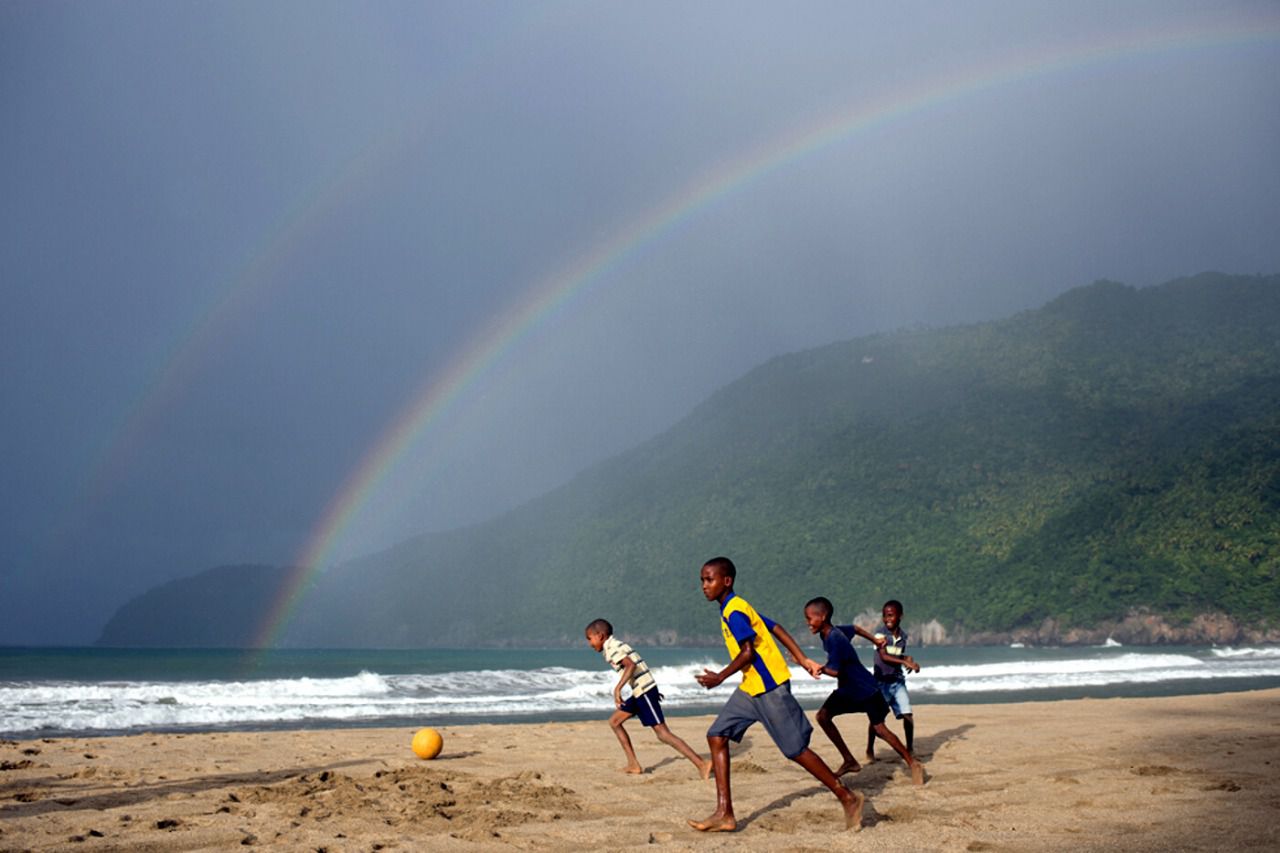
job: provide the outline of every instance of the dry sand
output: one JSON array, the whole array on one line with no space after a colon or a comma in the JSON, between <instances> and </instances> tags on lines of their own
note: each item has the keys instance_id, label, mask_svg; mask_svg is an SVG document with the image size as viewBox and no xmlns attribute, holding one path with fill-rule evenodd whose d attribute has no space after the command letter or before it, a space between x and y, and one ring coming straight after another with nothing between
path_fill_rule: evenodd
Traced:
<instances>
[{"instance_id":1,"label":"dry sand","mask_svg":"<svg viewBox=\"0 0 1280 853\"><path fill-rule=\"evenodd\" d=\"M844 833L837 801L800 768L782 758L758 725L734 752L732 780L739 832L705 836L686 827L686 817L704 817L714 809L714 782L699 780L692 766L633 722L628 724L646 775L622 775L623 756L605 722L441 727L446 751L434 761L418 761L409 750L412 729L372 729L57 739L0 743L0 850L187 850L253 847L326 851L531 849L812 850L858 848L884 850L1280 850L1280 689L1232 694L1165 698L1088 700L978 706L918 705L917 750L928 765L928 784L914 787L903 764L881 743L878 762L844 779L869 797L861 833ZM701 751L708 718L673 717L670 727ZM851 716L840 723L851 745L860 743L865 729ZM816 729L812 745L830 764L837 754Z\"/></svg>"}]
</instances>

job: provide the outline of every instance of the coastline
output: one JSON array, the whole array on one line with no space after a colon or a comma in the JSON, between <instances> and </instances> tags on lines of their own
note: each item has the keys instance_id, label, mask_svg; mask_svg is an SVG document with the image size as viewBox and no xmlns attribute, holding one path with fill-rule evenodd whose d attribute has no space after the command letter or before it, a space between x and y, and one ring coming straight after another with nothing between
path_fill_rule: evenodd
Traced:
<instances>
[{"instance_id":1,"label":"coastline","mask_svg":"<svg viewBox=\"0 0 1280 853\"><path fill-rule=\"evenodd\" d=\"M409 750L412 728L374 728L40 739L0 743L0 850L186 850L268 845L289 849L363 850L616 849L650 844L666 849L824 849L854 840L841 832L838 809L829 793L779 753L758 725L734 751L732 784L741 830L729 836L704 836L686 827L685 818L705 816L714 807L714 783L699 780L690 765L634 722L627 724L647 774L635 778L618 773L623 757L602 716L599 720L528 724L441 725L445 750L435 761L419 761ZM1084 699L1012 704L924 705L917 712L917 751L928 766L929 782L917 789L899 761L881 744L880 761L844 779L867 795L869 803L857 843L917 850L1182 849L1276 849L1280 844L1280 688L1247 692L1150 698ZM672 717L671 728L701 752L708 717ZM843 717L840 726L856 753L864 729L855 717ZM828 761L836 752L817 730L812 745Z\"/></svg>"}]
</instances>

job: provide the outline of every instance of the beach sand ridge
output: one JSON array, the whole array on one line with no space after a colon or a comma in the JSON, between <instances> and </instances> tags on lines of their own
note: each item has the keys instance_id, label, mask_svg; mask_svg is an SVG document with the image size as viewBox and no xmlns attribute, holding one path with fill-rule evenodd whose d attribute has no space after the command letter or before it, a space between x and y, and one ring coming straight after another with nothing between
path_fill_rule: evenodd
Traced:
<instances>
[{"instance_id":1,"label":"beach sand ridge","mask_svg":"<svg viewBox=\"0 0 1280 853\"><path fill-rule=\"evenodd\" d=\"M914 787L904 765L882 744L877 762L843 778L868 798L862 833L844 834L838 804L826 789L781 755L757 726L733 753L732 781L739 832L711 837L688 829L684 819L706 815L714 808L714 783L699 779L693 767L634 723L629 727L646 774L627 777L616 741L605 722L443 726L445 751L434 761L420 761L410 751L411 729L358 729L43 739L0 742L0 850L228 850L257 846L293 850L623 850L825 850L850 846L924 850L1280 850L1280 689L1213 695L981 705L921 705L917 710L917 752L927 765L928 784ZM702 751L708 717L672 717L671 728ZM844 716L839 725L851 744L864 743L865 725ZM831 763L837 756L821 732L815 731L812 747Z\"/></svg>"}]
</instances>

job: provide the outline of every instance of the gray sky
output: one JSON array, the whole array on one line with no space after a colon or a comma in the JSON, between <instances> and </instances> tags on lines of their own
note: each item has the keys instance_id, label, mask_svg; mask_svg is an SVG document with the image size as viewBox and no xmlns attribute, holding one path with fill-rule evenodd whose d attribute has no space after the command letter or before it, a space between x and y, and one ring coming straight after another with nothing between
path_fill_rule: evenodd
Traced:
<instances>
[{"instance_id":1,"label":"gray sky","mask_svg":"<svg viewBox=\"0 0 1280 853\"><path fill-rule=\"evenodd\" d=\"M1280 272L1280 8L1276 4L1082 3L859 4L647 3L8 2L0 3L0 279L4 286L0 326L0 644L90 643L116 606L158 582L229 562L294 563L323 526L326 509L360 486L323 557L336 560L505 510L669 426L709 393L768 357L870 332L1001 317L1102 277L1142 286L1209 269L1240 273ZM361 463L425 399L436 399L380 477L358 480Z\"/></svg>"}]
</instances>

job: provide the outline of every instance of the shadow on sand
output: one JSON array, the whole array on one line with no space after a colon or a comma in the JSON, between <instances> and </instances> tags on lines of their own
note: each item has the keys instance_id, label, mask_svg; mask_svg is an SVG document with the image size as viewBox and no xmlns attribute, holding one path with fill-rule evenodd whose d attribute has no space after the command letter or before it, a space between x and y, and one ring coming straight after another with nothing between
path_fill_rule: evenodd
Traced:
<instances>
[{"instance_id":1,"label":"shadow on sand","mask_svg":"<svg viewBox=\"0 0 1280 853\"><path fill-rule=\"evenodd\" d=\"M896 775L898 767L906 767L895 753L892 759L881 759L857 773L847 774L841 778L849 788L862 792L867 798L867 805L863 813L863 827L874 826L881 818L874 808L873 801ZM757 809L737 821L739 832L767 814L784 809L801 799L814 796L831 796L831 792L824 786L816 785L781 797ZM968 731L974 728L974 724L967 724L916 738L917 755L931 757L950 741L964 739ZM926 786L929 778L928 767L926 761ZM909 778L903 784L911 785Z\"/></svg>"}]
</instances>

